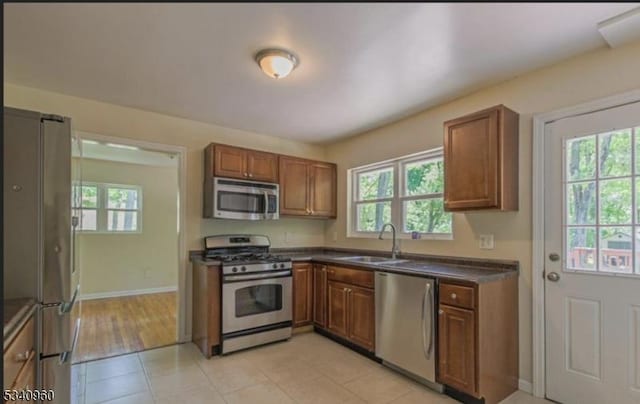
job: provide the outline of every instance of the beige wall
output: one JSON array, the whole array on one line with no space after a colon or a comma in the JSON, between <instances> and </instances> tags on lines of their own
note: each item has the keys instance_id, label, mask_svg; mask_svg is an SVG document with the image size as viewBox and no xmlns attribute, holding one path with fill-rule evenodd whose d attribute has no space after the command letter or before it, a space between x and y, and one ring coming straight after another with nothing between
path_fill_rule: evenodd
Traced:
<instances>
[{"instance_id":1,"label":"beige wall","mask_svg":"<svg viewBox=\"0 0 640 404\"><path fill-rule=\"evenodd\" d=\"M4 83L4 104L9 106L63 115L72 117L73 129L98 134L187 147L186 244L189 250L202 249L202 236L217 233L256 232L269 235L275 247L317 245L324 243L324 222L307 219L288 219L278 222L254 222L202 219L203 150L208 143L217 142L314 159L325 159L324 147L212 125L176 117L36 89ZM294 233L290 240L285 243L285 230Z\"/></svg>"},{"instance_id":2,"label":"beige wall","mask_svg":"<svg viewBox=\"0 0 640 404\"><path fill-rule=\"evenodd\" d=\"M326 244L361 248L390 249L390 242L373 239L346 238L346 170L357 166L442 146L444 121L497 104L504 104L520 113L520 210L514 213L479 213L455 214L453 218L454 241L401 240L401 251L445 255L494 258L519 260L521 265L520 289L520 378L532 381L532 312L531 308L532 294L531 277L532 201L532 114L569 106L640 87L640 42L629 46L613 50L605 49L574 58L560 64L534 72L423 112L389 125L331 145L327 148L327 155L338 164L338 220L327 224ZM495 250L480 250L478 246L478 234L495 234ZM332 240L337 232L337 241Z\"/></svg>"},{"instance_id":3,"label":"beige wall","mask_svg":"<svg viewBox=\"0 0 640 404\"><path fill-rule=\"evenodd\" d=\"M178 184L177 175L177 166L165 167L111 162L102 160L84 159L82 163L83 181L119 184L136 185L142 187L142 232L129 234L118 233L102 234L81 233L79 240L79 250L82 265L81 282L81 295L101 293L124 292L144 289L177 287L178 275L177 199Z\"/></svg>"}]
</instances>

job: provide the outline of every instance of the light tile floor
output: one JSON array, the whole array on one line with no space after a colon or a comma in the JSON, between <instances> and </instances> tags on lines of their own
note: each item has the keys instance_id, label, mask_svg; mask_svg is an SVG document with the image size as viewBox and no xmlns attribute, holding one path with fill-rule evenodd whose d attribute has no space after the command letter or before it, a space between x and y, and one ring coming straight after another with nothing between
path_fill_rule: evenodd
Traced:
<instances>
[{"instance_id":1,"label":"light tile floor","mask_svg":"<svg viewBox=\"0 0 640 404\"><path fill-rule=\"evenodd\" d=\"M76 403L81 404L107 403L112 404L183 403L196 404L275 403L431 403L435 404L456 403L452 398L436 393L385 367L317 334L307 333L294 336L291 340L207 360L193 344L182 344L76 365L72 367ZM503 402L510 404L541 404L547 402L522 392L517 392Z\"/></svg>"}]
</instances>

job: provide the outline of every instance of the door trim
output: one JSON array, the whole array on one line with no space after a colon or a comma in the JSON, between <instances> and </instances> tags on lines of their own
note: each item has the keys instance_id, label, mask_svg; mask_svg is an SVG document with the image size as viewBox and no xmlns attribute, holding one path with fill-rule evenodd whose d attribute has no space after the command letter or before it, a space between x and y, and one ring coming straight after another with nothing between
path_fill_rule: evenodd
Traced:
<instances>
[{"instance_id":1,"label":"door trim","mask_svg":"<svg viewBox=\"0 0 640 404\"><path fill-rule=\"evenodd\" d=\"M545 346L545 301L543 272L544 268L544 220L545 216L544 207L544 173L545 145L544 141L546 125L563 118L587 114L620 106L631 103L640 101L640 88L631 91L544 113L533 115L533 131L532 146L533 150L532 175L532 260L531 265L532 271L533 291L532 311L533 353L533 395L537 397L545 397L546 393L545 377L546 379Z\"/></svg>"},{"instance_id":2,"label":"door trim","mask_svg":"<svg viewBox=\"0 0 640 404\"><path fill-rule=\"evenodd\" d=\"M187 148L183 146L170 145L121 137L103 135L79 130L74 130L81 138L104 142L114 143L132 146L154 151L175 153L177 157L179 203L178 216L179 227L178 232L178 260L177 264L178 272L177 315L176 339L178 343L191 341L192 337L191 332L192 314L191 299L186 297L191 296L191 271L187 270L190 265L186 247L186 234L188 225L186 219L187 169L186 164Z\"/></svg>"}]
</instances>

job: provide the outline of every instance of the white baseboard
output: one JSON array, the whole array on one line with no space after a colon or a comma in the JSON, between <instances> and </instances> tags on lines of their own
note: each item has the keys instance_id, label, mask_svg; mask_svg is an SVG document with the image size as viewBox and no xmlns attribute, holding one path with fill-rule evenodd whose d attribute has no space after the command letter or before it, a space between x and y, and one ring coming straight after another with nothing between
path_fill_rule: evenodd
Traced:
<instances>
[{"instance_id":1,"label":"white baseboard","mask_svg":"<svg viewBox=\"0 0 640 404\"><path fill-rule=\"evenodd\" d=\"M142 289L134 290L118 291L104 292L83 294L79 295L78 300L91 300L96 299L116 297L137 295L168 292L173 292L177 291L177 286L168 286L170 287L165 287Z\"/></svg>"},{"instance_id":2,"label":"white baseboard","mask_svg":"<svg viewBox=\"0 0 640 404\"><path fill-rule=\"evenodd\" d=\"M519 379L519 383L518 384L519 390L521 390L532 395L533 391L532 383L528 381L521 379Z\"/></svg>"}]
</instances>

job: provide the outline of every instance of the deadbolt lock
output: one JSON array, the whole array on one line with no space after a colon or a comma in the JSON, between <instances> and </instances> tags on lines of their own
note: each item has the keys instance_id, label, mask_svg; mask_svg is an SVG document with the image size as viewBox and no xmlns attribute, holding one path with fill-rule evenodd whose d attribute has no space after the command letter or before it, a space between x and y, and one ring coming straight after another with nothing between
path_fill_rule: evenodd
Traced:
<instances>
[{"instance_id":1,"label":"deadbolt lock","mask_svg":"<svg viewBox=\"0 0 640 404\"><path fill-rule=\"evenodd\" d=\"M549 259L554 262L559 260L560 258L559 254L555 253L550 253L549 255Z\"/></svg>"}]
</instances>

